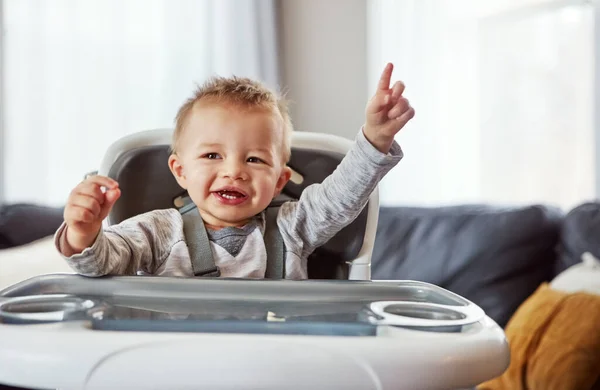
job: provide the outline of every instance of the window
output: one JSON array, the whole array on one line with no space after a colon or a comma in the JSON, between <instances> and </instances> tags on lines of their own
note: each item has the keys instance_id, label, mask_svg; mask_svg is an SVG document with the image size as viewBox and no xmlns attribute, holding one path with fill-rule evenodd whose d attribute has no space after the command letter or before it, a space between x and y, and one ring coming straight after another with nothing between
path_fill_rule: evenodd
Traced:
<instances>
[{"instance_id":1,"label":"window","mask_svg":"<svg viewBox=\"0 0 600 390\"><path fill-rule=\"evenodd\" d=\"M274 5L273 1L189 0L3 0L3 11L3 113L2 190L5 202L29 201L53 205L63 205L73 187L90 171L96 170L107 147L118 138L134 132L156 128L172 127L177 109L191 93L195 85L214 73L225 75L232 73L258 78L272 85L277 84Z\"/></svg>"},{"instance_id":2,"label":"window","mask_svg":"<svg viewBox=\"0 0 600 390\"><path fill-rule=\"evenodd\" d=\"M382 203L390 205L476 203L514 204L535 203L553 204L567 209L595 196L596 161L594 121L594 5L585 1L523 1L497 0L488 2L419 0L385 1L370 2L370 42L374 46L369 78L372 86L385 60L397 63L395 77L407 81L406 95L416 107L417 117L398 137L406 152L405 160L389 174L381 185Z\"/></svg>"}]
</instances>

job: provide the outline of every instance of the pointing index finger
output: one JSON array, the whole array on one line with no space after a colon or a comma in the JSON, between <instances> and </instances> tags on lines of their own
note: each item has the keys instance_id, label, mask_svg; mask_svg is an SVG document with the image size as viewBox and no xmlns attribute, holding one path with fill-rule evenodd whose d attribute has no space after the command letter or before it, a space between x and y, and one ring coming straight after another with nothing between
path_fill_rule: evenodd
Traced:
<instances>
[{"instance_id":1,"label":"pointing index finger","mask_svg":"<svg viewBox=\"0 0 600 390\"><path fill-rule=\"evenodd\" d=\"M380 78L378 86L378 90L382 91L386 91L389 90L392 72L393 70L393 64L391 63L387 63Z\"/></svg>"}]
</instances>

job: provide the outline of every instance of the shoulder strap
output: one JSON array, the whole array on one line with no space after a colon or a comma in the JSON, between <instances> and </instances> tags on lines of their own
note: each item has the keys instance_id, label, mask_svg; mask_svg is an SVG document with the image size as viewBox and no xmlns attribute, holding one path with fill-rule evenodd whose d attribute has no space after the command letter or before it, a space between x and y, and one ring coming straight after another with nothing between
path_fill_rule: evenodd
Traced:
<instances>
[{"instance_id":1,"label":"shoulder strap","mask_svg":"<svg viewBox=\"0 0 600 390\"><path fill-rule=\"evenodd\" d=\"M214 261L211 248L203 221L197 208L193 207L182 211L184 234L190 255L192 264L192 268L195 276L219 276L220 272Z\"/></svg>"},{"instance_id":2,"label":"shoulder strap","mask_svg":"<svg viewBox=\"0 0 600 390\"><path fill-rule=\"evenodd\" d=\"M190 255L195 276L219 276L220 272L214 261L204 223L198 211L197 207L189 207L181 210L184 227L184 234ZM280 207L268 207L265 213L265 244L267 255L267 260L265 278L270 279L283 279L285 276L285 249L282 236L277 225L277 215Z\"/></svg>"},{"instance_id":3,"label":"shoulder strap","mask_svg":"<svg viewBox=\"0 0 600 390\"><path fill-rule=\"evenodd\" d=\"M277 218L279 207L270 207L266 209L265 216L265 243L267 254L267 261L265 278L270 279L281 279L285 278L285 250L283 240L277 224Z\"/></svg>"}]
</instances>

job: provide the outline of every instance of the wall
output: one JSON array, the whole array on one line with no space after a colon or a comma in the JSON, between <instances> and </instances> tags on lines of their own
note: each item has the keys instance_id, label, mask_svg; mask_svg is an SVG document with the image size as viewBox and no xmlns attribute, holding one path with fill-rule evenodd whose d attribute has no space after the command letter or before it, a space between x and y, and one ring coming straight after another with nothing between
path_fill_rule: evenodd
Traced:
<instances>
[{"instance_id":1,"label":"wall","mask_svg":"<svg viewBox=\"0 0 600 390\"><path fill-rule=\"evenodd\" d=\"M595 190L596 198L600 197L600 116L600 46L597 42L600 42L600 2L594 2L594 24L595 28L594 33L594 42L596 42L594 46L594 56L595 60L594 65L595 66L594 73L596 75L594 89L594 100L593 104L594 116L595 145L595 152L596 162L595 160L596 175Z\"/></svg>"},{"instance_id":2,"label":"wall","mask_svg":"<svg viewBox=\"0 0 600 390\"><path fill-rule=\"evenodd\" d=\"M280 46L283 87L288 90L287 97L292 100L291 111L296 130L330 133L352 139L363 123L365 105L368 98L367 87L367 40L366 36L367 22L367 2L363 0L279 0L279 18L281 35Z\"/></svg>"},{"instance_id":3,"label":"wall","mask_svg":"<svg viewBox=\"0 0 600 390\"><path fill-rule=\"evenodd\" d=\"M4 178L4 161L5 151L4 140L5 136L4 127L4 102L3 95L4 85L3 78L4 80L3 73L4 71L3 66L0 66L0 206L4 201L5 197ZM4 38L4 34L0 34L0 64L4 63L3 53L4 55L4 46L3 42ZM3 7L1 1L0 4L0 21L4 20Z\"/></svg>"}]
</instances>

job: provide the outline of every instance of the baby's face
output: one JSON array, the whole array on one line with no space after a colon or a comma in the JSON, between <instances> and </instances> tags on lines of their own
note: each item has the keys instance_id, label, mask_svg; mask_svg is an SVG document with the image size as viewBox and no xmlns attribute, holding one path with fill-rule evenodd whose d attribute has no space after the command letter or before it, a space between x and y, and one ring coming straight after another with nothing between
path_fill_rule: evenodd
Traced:
<instances>
[{"instance_id":1,"label":"baby's face","mask_svg":"<svg viewBox=\"0 0 600 390\"><path fill-rule=\"evenodd\" d=\"M205 103L194 108L179 142L179 149L176 156L171 156L169 163L180 185L187 190L191 198L197 206L205 223L214 228L229 226L243 226L254 216L264 210L289 180L290 172L282 160L283 131L281 120L273 113L267 110L246 110L231 106Z\"/></svg>"}]
</instances>

